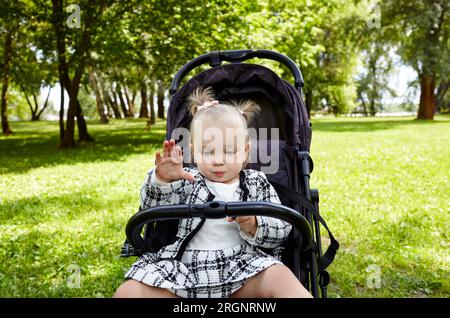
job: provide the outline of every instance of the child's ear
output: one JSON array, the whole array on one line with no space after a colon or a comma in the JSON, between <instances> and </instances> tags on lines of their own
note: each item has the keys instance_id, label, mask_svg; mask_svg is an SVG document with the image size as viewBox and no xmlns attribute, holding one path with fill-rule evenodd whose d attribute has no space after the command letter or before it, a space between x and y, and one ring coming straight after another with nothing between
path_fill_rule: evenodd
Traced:
<instances>
[{"instance_id":1,"label":"child's ear","mask_svg":"<svg viewBox=\"0 0 450 318\"><path fill-rule=\"evenodd\" d=\"M245 146L245 151L248 153L250 150L250 142L247 142Z\"/></svg>"},{"instance_id":2,"label":"child's ear","mask_svg":"<svg viewBox=\"0 0 450 318\"><path fill-rule=\"evenodd\" d=\"M245 169L248 164L250 155L250 142L247 142L245 145L244 150L245 152L243 165L243 169Z\"/></svg>"}]
</instances>

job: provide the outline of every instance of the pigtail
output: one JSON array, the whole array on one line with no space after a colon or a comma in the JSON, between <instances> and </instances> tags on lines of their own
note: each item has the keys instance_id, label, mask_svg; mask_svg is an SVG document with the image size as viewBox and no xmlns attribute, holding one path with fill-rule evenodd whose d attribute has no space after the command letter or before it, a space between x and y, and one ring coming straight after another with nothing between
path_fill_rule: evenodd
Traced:
<instances>
[{"instance_id":1,"label":"pigtail","mask_svg":"<svg viewBox=\"0 0 450 318\"><path fill-rule=\"evenodd\" d=\"M242 114L248 124L252 119L254 119L261 109L259 105L255 102L251 100L245 100L239 102L233 101L232 104L233 106L237 107L237 108L241 114Z\"/></svg>"},{"instance_id":2,"label":"pigtail","mask_svg":"<svg viewBox=\"0 0 450 318\"><path fill-rule=\"evenodd\" d=\"M201 106L207 102L211 102L215 101L214 92L211 87L204 88L200 86L199 85L192 93L188 98L188 105L189 113L193 118L197 111L199 106Z\"/></svg>"}]
</instances>

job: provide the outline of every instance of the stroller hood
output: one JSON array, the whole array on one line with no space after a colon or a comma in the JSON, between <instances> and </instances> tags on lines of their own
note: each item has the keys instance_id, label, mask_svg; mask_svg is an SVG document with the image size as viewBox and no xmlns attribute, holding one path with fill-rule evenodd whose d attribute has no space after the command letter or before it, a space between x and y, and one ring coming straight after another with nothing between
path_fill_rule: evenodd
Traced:
<instances>
[{"instance_id":1,"label":"stroller hood","mask_svg":"<svg viewBox=\"0 0 450 318\"><path fill-rule=\"evenodd\" d=\"M167 138L169 139L174 129L179 127L188 128L192 119L188 112L186 100L197 86L212 87L216 94L216 98L220 101L227 101L235 99L252 99L261 106L261 111L254 123L248 126L257 128L279 128L279 139L291 146L299 145L301 150L309 152L311 140L311 129L305 105L299 92L290 84L276 75L272 70L260 65L241 63L237 64L228 64L211 68L196 75L175 93L169 106L167 124Z\"/></svg>"}]
</instances>

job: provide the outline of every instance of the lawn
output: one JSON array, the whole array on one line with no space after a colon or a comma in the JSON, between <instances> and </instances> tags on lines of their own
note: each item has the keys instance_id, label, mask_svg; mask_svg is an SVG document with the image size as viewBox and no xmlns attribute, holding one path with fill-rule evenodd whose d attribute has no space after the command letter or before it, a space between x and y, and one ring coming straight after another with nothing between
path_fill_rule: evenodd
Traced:
<instances>
[{"instance_id":1,"label":"lawn","mask_svg":"<svg viewBox=\"0 0 450 318\"><path fill-rule=\"evenodd\" d=\"M138 209L139 193L146 171L154 163L154 154L165 134L165 124L161 120L148 132L144 132L145 121L136 120L113 120L109 126L89 121L89 131L96 139L95 144L84 144L75 149L58 150L58 124L54 122L11 122L14 136L0 138L0 297L110 297L123 280L122 276L133 260L118 257L124 237L124 228L128 218ZM433 121L419 122L411 118L367 119L355 118L313 119L313 139L311 151L315 166L311 179L312 186L321 192L321 211L341 245L335 261L329 268L332 280L329 290L330 297L450 297L449 256L450 196L449 178L450 164L450 117L439 116Z\"/></svg>"}]
</instances>

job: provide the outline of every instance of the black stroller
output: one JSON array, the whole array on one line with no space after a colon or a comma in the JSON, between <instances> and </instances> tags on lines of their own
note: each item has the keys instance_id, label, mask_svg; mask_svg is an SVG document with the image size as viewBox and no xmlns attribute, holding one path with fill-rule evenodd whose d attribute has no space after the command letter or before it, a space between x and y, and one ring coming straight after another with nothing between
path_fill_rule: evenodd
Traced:
<instances>
[{"instance_id":1,"label":"black stroller","mask_svg":"<svg viewBox=\"0 0 450 318\"><path fill-rule=\"evenodd\" d=\"M264 202L228 202L214 201L203 204L187 205L159 206L141 210L130 219L126 227L126 240L122 248L122 257L137 256L149 251L155 252L170 239L179 219L192 217L223 218L227 216L260 215L275 217L291 223L293 228L285 245L282 260L314 297L327 297L327 286L330 279L326 269L333 260L339 245L319 213L319 190L310 189L309 180L313 167L313 162L309 154L311 139L311 127L301 93L304 82L300 70L290 58L276 52L265 50L239 50L233 51L212 52L198 57L183 66L173 79L170 89L171 102L168 111L166 139L172 138L179 142L172 134L175 128L188 128L191 120L186 107L186 99L197 86L210 87L216 92L217 99L223 101L241 98L254 100L261 106L261 113L251 126L258 132L261 127L270 132L272 127L278 129L279 136L263 136L258 133L257 140L259 145L266 143L270 154L277 153L279 159L278 170L272 173L265 173L276 190L283 205ZM294 86L283 80L268 68L256 64L240 63L252 58L262 58L269 59L282 63L293 73L295 81ZM182 79L195 68L208 62L212 67L196 75L179 88ZM322 254L320 224L329 232L330 245L326 252ZM248 168L262 170L265 166L257 157L256 163L249 163ZM270 149L271 138L278 138L278 149ZM223 61L232 62L221 66Z\"/></svg>"}]
</instances>

